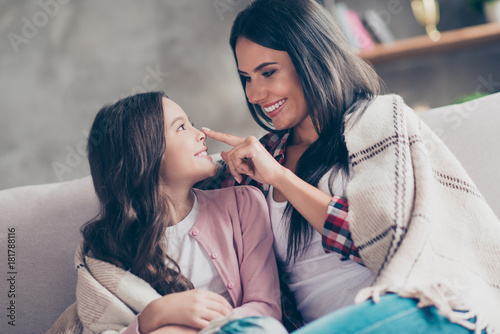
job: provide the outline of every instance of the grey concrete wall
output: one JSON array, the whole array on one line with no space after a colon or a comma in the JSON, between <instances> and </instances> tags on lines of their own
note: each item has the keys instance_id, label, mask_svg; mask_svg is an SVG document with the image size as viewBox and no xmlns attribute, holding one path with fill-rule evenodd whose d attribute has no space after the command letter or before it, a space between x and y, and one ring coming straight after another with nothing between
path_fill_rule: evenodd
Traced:
<instances>
[{"instance_id":1,"label":"grey concrete wall","mask_svg":"<svg viewBox=\"0 0 500 334\"><path fill-rule=\"evenodd\" d=\"M52 5L43 9L38 1L11 0L0 2L0 189L22 185L69 180L89 174L84 147L87 132L98 109L105 104L132 93L144 90L163 90L186 111L196 125L246 135L261 133L248 114L228 42L230 27L238 11L245 7L246 0L220 7L228 1L196 0L144 1L122 0L74 0L40 1ZM223 146L211 141L208 146L212 153L222 150Z\"/></svg>"},{"instance_id":2,"label":"grey concrete wall","mask_svg":"<svg viewBox=\"0 0 500 334\"><path fill-rule=\"evenodd\" d=\"M84 149L86 134L97 111L102 105L140 90L163 90L183 107L197 126L203 126L244 136L264 134L251 119L246 107L228 42L229 31L234 17L250 0L186 0L142 1L124 0L5 0L0 2L0 189L23 185L69 180L89 174ZM432 107L451 103L459 93L473 90L479 85L480 77L500 81L498 59L500 49L498 45L484 47L475 53L467 51L397 62L377 67L377 71L386 82L390 91L399 93L413 106L424 105ZM401 1L405 11L392 17L391 27L395 27L398 38L420 34L423 30L414 20L405 1ZM446 14L449 28L457 28L457 22L472 20L474 24L484 19L479 16ZM389 7L388 0L369 1L381 10ZM444 13L457 12L457 1L443 0L451 10ZM209 140L210 152L217 152L223 149L222 145ZM348 0L354 6L369 3L358 0Z\"/></svg>"}]
</instances>

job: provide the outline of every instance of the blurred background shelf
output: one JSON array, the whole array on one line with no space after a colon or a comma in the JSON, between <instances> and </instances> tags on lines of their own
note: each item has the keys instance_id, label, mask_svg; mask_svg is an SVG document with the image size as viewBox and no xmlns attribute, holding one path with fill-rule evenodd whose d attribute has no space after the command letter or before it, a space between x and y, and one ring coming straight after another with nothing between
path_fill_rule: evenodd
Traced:
<instances>
[{"instance_id":1,"label":"blurred background shelf","mask_svg":"<svg viewBox=\"0 0 500 334\"><path fill-rule=\"evenodd\" d=\"M396 41L390 44L377 44L373 49L360 52L359 56L373 64L378 64L394 60L457 49L464 49L494 41L500 41L500 23L488 23L485 24L447 31L441 33L441 38L438 42L434 42L426 35L413 37Z\"/></svg>"}]
</instances>

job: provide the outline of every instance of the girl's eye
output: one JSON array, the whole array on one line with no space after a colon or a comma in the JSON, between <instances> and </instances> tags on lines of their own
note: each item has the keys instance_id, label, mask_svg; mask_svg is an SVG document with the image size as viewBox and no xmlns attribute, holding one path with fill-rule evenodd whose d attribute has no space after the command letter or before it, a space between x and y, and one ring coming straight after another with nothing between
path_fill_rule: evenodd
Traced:
<instances>
[{"instance_id":1,"label":"girl's eye","mask_svg":"<svg viewBox=\"0 0 500 334\"><path fill-rule=\"evenodd\" d=\"M269 77L276 72L274 71L276 70L269 70L271 71L264 72L262 75L267 78L268 77Z\"/></svg>"},{"instance_id":2,"label":"girl's eye","mask_svg":"<svg viewBox=\"0 0 500 334\"><path fill-rule=\"evenodd\" d=\"M177 131L181 131L186 130L186 124L184 123L182 124L181 124L177 130ZM191 123L191 126L194 127L194 123Z\"/></svg>"},{"instance_id":3,"label":"girl's eye","mask_svg":"<svg viewBox=\"0 0 500 334\"><path fill-rule=\"evenodd\" d=\"M250 77L248 76L241 76L244 81L246 82L250 82Z\"/></svg>"}]
</instances>

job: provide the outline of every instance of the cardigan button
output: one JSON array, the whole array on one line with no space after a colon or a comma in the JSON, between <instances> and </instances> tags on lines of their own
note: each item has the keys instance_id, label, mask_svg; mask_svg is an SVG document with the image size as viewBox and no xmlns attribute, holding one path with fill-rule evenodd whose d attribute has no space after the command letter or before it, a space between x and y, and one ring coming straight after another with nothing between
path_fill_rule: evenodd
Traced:
<instances>
[{"instance_id":1,"label":"cardigan button","mask_svg":"<svg viewBox=\"0 0 500 334\"><path fill-rule=\"evenodd\" d=\"M228 288L229 289L235 288L234 287L234 283L233 282L229 282L227 286Z\"/></svg>"},{"instance_id":2,"label":"cardigan button","mask_svg":"<svg viewBox=\"0 0 500 334\"><path fill-rule=\"evenodd\" d=\"M199 234L199 230L197 228L193 228L191 232L192 237L193 236L197 236Z\"/></svg>"},{"instance_id":3,"label":"cardigan button","mask_svg":"<svg viewBox=\"0 0 500 334\"><path fill-rule=\"evenodd\" d=\"M217 259L219 255L217 255L219 254L215 252L211 254L211 258L213 259Z\"/></svg>"}]
</instances>

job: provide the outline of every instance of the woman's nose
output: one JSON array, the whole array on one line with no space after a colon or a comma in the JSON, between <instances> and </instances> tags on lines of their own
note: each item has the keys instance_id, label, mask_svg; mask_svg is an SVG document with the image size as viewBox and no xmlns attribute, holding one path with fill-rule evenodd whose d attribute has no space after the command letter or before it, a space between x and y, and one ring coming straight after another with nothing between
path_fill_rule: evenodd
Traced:
<instances>
[{"instance_id":1,"label":"woman's nose","mask_svg":"<svg viewBox=\"0 0 500 334\"><path fill-rule=\"evenodd\" d=\"M262 85L258 85L258 84L253 83L251 84L247 84L246 90L246 94L249 102L253 104L259 104L265 97L265 89Z\"/></svg>"}]
</instances>

